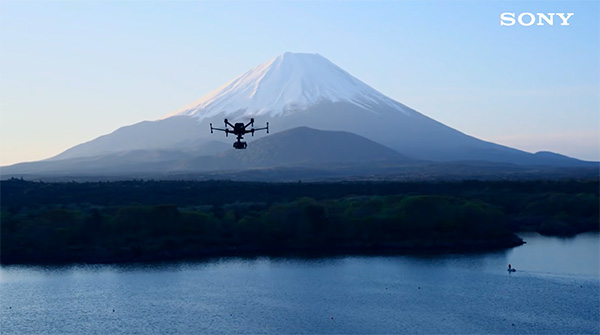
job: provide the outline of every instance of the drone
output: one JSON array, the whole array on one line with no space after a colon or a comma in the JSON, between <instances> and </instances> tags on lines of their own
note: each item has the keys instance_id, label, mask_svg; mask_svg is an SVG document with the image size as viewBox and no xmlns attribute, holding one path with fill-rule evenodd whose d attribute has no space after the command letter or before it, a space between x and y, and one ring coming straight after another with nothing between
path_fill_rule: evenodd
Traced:
<instances>
[{"instance_id":1,"label":"drone","mask_svg":"<svg viewBox=\"0 0 600 335\"><path fill-rule=\"evenodd\" d=\"M240 141L243 139L243 135L250 133L254 136L254 132L260 130L266 130L269 134L269 122L266 123L266 127L260 128L255 128L247 129L248 125L253 127L254 120L255 119L251 118L249 124L239 123L231 124L228 120L224 118L225 128L214 128L210 123L211 133L215 130L224 131L227 137L229 133L231 133L237 136L237 141L232 144L235 149L247 149L247 143L244 141ZM229 130L228 126L234 128Z\"/></svg>"}]
</instances>

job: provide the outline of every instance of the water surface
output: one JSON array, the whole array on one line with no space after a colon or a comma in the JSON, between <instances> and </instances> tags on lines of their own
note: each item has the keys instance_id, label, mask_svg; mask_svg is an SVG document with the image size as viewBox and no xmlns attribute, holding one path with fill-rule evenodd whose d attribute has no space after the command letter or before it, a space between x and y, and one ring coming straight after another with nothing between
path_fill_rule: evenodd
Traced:
<instances>
[{"instance_id":1,"label":"water surface","mask_svg":"<svg viewBox=\"0 0 600 335\"><path fill-rule=\"evenodd\" d=\"M12 266L0 268L0 328L3 334L21 333L68 334L156 333L269 334L322 333L326 334L437 333L513 333L546 334L567 333L596 334L600 333L599 260L599 234L583 234L571 239L549 238L530 233L524 237L528 244L506 251L486 254L374 256L353 256L309 259L289 258L231 258L192 263L117 266L102 265L96 266L42 267ZM505 266L509 263L519 270L508 274Z\"/></svg>"}]
</instances>

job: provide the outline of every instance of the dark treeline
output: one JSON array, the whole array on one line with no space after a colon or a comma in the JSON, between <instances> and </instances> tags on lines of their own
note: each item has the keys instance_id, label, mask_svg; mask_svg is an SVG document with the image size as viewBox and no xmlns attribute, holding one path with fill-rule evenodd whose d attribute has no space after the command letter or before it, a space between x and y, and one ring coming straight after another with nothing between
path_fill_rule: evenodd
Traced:
<instances>
[{"instance_id":1,"label":"dark treeline","mask_svg":"<svg viewBox=\"0 0 600 335\"><path fill-rule=\"evenodd\" d=\"M599 229L599 181L493 181L396 183L390 182L317 183L267 183L212 181L135 181L79 183L43 183L13 179L0 182L1 200L1 263L102 262L145 261L196 258L206 256L309 251L320 252L363 252L391 250L479 250L514 246L521 242L513 233L524 230L556 235L567 235Z\"/></svg>"},{"instance_id":2,"label":"dark treeline","mask_svg":"<svg viewBox=\"0 0 600 335\"><path fill-rule=\"evenodd\" d=\"M1 203L3 207L17 207L53 204L90 203L98 205L118 205L137 204L152 205L168 203L180 206L202 204L214 205L238 202L264 202L269 203L290 201L303 197L311 197L317 199L335 199L355 195L409 195L432 194L466 197L495 196L502 198L509 198L513 196L553 193L574 194L583 193L599 195L599 180L574 181L570 180L544 181L469 181L447 182L388 182L282 183L220 181L164 181L144 180L101 182L57 182L51 183L26 181L18 179L0 181Z\"/></svg>"}]
</instances>

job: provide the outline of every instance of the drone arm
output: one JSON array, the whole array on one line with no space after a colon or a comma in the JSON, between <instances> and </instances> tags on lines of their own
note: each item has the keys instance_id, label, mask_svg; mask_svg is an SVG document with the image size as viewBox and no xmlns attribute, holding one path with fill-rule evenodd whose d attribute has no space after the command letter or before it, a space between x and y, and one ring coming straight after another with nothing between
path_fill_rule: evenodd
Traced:
<instances>
[{"instance_id":1,"label":"drone arm","mask_svg":"<svg viewBox=\"0 0 600 335\"><path fill-rule=\"evenodd\" d=\"M251 125L253 126L254 120L255 119L251 118L249 123L244 126L244 128L245 128Z\"/></svg>"},{"instance_id":2,"label":"drone arm","mask_svg":"<svg viewBox=\"0 0 600 335\"><path fill-rule=\"evenodd\" d=\"M228 120L229 119L224 119L225 127L229 126L228 125L232 127L233 128L235 128L235 126L231 124Z\"/></svg>"},{"instance_id":3,"label":"drone arm","mask_svg":"<svg viewBox=\"0 0 600 335\"><path fill-rule=\"evenodd\" d=\"M231 131L228 129L216 128L212 127L212 123L211 125L211 133L213 133L213 130L223 131L227 134L225 135L228 136L228 133Z\"/></svg>"}]
</instances>

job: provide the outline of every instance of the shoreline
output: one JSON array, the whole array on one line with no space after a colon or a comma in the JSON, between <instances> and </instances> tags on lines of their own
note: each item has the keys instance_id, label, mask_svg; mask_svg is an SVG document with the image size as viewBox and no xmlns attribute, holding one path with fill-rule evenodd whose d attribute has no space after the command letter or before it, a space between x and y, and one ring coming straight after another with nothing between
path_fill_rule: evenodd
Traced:
<instances>
[{"instance_id":1,"label":"shoreline","mask_svg":"<svg viewBox=\"0 0 600 335\"><path fill-rule=\"evenodd\" d=\"M484 253L513 248L528 243L515 234L504 240L490 240L418 241L413 240L395 243L385 243L368 247L362 246L343 246L302 248L298 247L280 248L263 248L256 246L234 246L203 248L195 250L172 250L150 255L146 254L133 255L130 249L118 255L108 255L101 257L91 255L68 258L54 258L41 256L33 257L21 256L13 257L7 261L2 257L0 261L0 266L52 266L118 264L147 264L165 262L200 261L214 258L257 257L277 257L322 258L352 255L356 256L403 255L439 255L463 253Z\"/></svg>"}]
</instances>

